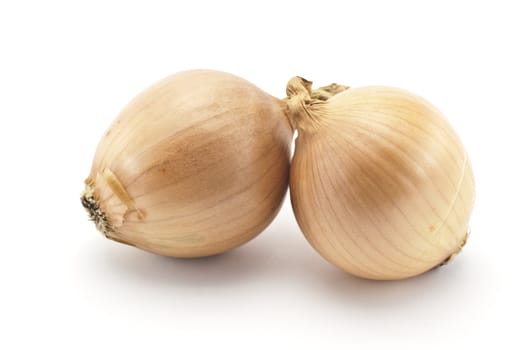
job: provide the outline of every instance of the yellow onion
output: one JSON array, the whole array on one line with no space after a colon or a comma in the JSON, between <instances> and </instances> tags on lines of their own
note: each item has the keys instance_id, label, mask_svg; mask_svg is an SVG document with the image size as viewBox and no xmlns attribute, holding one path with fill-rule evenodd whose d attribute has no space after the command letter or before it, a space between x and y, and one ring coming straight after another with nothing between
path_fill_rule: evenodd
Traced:
<instances>
[{"instance_id":1,"label":"yellow onion","mask_svg":"<svg viewBox=\"0 0 527 350\"><path fill-rule=\"evenodd\" d=\"M98 229L108 238L159 254L180 257L199 257L220 253L247 242L263 230L272 220L279 210L287 188L292 130L284 111L284 102L269 95L247 81L227 73L205 70L197 70L179 73L165 78L133 99L117 118L99 143L81 200Z\"/></svg>"},{"instance_id":2,"label":"yellow onion","mask_svg":"<svg viewBox=\"0 0 527 350\"><path fill-rule=\"evenodd\" d=\"M311 82L297 76L289 81L288 88L288 113L298 133L291 167L290 186L292 205L299 225L310 244L328 261L354 275L371 279L400 279L420 274L448 260L459 251L466 241L469 217L474 204L474 180L468 156L460 140L447 121L437 109L425 100L404 90L388 87L366 87L346 90L326 99L311 94Z\"/></svg>"}]
</instances>

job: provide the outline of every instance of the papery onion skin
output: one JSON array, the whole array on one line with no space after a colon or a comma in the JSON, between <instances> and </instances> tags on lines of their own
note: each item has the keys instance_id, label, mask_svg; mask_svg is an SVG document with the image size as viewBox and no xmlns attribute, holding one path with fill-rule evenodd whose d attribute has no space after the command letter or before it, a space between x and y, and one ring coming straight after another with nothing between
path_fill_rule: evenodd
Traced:
<instances>
[{"instance_id":1,"label":"papery onion skin","mask_svg":"<svg viewBox=\"0 0 527 350\"><path fill-rule=\"evenodd\" d=\"M263 230L273 219L281 206L287 188L292 130L284 111L284 102L269 95L247 81L228 73L206 70L179 72L160 81L133 99L112 124L98 146L82 201L97 226L107 237L157 254L179 257L200 257L221 253L247 242Z\"/></svg>"},{"instance_id":2,"label":"papery onion skin","mask_svg":"<svg viewBox=\"0 0 527 350\"><path fill-rule=\"evenodd\" d=\"M309 96L310 82L292 78L293 89L288 88L289 100L289 113L298 130L290 178L291 200L296 218L307 240L325 259L351 274L368 279L387 280L402 279L420 274L437 266L459 251L466 239L469 218L474 204L474 177L466 151L456 133L438 110L422 98L401 89L386 87L367 87L347 90L325 101L312 100Z\"/></svg>"}]
</instances>

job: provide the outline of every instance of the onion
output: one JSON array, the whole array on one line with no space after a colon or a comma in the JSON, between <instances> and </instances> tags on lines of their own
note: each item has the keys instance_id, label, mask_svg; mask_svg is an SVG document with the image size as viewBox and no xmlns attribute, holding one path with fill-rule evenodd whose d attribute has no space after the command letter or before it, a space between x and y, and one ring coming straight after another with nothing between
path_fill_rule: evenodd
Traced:
<instances>
[{"instance_id":1,"label":"onion","mask_svg":"<svg viewBox=\"0 0 527 350\"><path fill-rule=\"evenodd\" d=\"M284 102L267 94L247 81L226 73L204 70L197 70L179 73L165 78L136 97L120 114L99 143L81 200L98 229L108 238L159 254L180 257L199 257L221 253L249 241L264 229L272 220L279 210L287 188L292 130L284 111Z\"/></svg>"},{"instance_id":2,"label":"onion","mask_svg":"<svg viewBox=\"0 0 527 350\"><path fill-rule=\"evenodd\" d=\"M311 94L311 82L297 76L289 81L288 88L288 114L298 132L291 168L290 184L291 200L296 218L307 240L328 261L354 275L371 279L400 279L420 274L448 260L459 251L466 241L469 219L474 203L474 179L467 153L458 137L441 113L428 102L404 90L387 87L368 87L346 90L324 100Z\"/></svg>"}]
</instances>

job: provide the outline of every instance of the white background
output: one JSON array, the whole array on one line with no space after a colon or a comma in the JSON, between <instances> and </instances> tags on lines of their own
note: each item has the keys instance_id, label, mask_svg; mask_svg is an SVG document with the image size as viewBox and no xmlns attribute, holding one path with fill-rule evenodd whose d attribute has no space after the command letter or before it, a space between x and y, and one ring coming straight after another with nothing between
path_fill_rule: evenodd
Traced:
<instances>
[{"instance_id":1,"label":"white background","mask_svg":"<svg viewBox=\"0 0 527 350\"><path fill-rule=\"evenodd\" d=\"M314 349L432 349L480 347L525 348L527 224L526 186L527 114L527 13L521 2L501 1L468 2L344 1L232 3L228 1L139 2L85 1L1 1L0 6L0 151L1 160L0 345L2 349L32 348L109 349L151 348ZM477 181L477 200L471 223L473 233L464 251L453 264L413 279L395 282L374 282L353 278L329 265L310 248L295 223L288 199L274 223L254 241L228 254L200 260L181 260L159 257L103 239L88 220L78 198L97 143L112 119L133 96L166 74L193 68L219 69L242 76L274 95L283 98L287 79L299 74L321 85L337 82L354 86L379 84L403 87L424 96L442 110L459 133L471 156Z\"/></svg>"}]
</instances>

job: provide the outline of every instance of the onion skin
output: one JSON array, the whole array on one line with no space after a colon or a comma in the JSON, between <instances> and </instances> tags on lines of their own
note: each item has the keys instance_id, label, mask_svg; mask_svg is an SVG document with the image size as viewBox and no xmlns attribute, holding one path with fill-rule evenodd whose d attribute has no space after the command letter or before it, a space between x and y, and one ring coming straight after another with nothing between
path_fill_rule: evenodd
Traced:
<instances>
[{"instance_id":1,"label":"onion skin","mask_svg":"<svg viewBox=\"0 0 527 350\"><path fill-rule=\"evenodd\" d=\"M346 90L325 101L311 100L310 82L294 77L288 86L289 114L298 130L290 177L291 200L296 218L307 240L325 259L353 275L369 279L386 280L402 279L420 274L441 264L459 251L466 240L469 219L474 203L474 177L466 151L451 126L438 110L425 100L401 89L386 87L368 87Z\"/></svg>"},{"instance_id":2,"label":"onion skin","mask_svg":"<svg viewBox=\"0 0 527 350\"><path fill-rule=\"evenodd\" d=\"M261 232L277 214L287 190L292 130L284 111L284 102L267 94L249 82L228 73L205 70L195 70L179 73L165 78L136 97L119 115L98 145L82 201L96 225L107 237L157 254L179 257L200 257L221 253L247 242Z\"/></svg>"}]
</instances>

